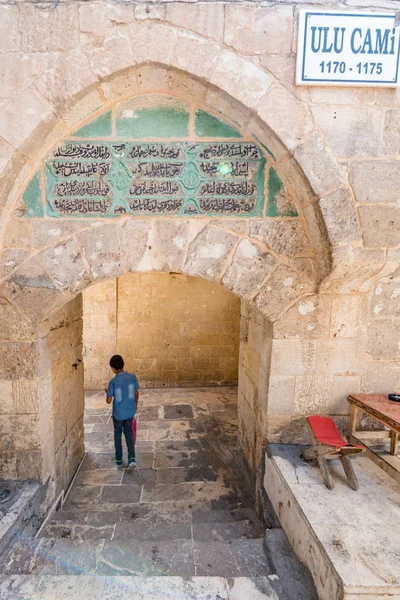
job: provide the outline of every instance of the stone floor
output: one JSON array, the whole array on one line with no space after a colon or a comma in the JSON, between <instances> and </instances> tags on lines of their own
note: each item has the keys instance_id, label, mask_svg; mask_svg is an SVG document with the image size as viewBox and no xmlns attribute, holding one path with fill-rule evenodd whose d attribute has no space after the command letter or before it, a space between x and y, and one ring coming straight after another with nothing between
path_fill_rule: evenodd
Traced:
<instances>
[{"instance_id":1,"label":"stone floor","mask_svg":"<svg viewBox=\"0 0 400 600\"><path fill-rule=\"evenodd\" d=\"M37 540L18 540L3 559L1 567L0 600L12 598L108 598L162 599L263 600L310 600L314 598L300 569L289 567L295 579L289 582L284 566L280 575L265 550L265 529L250 504L244 501L240 485L241 475L236 465L237 435L236 388L142 390L138 414L137 469L117 471L113 463L113 436L110 407L105 403L104 393L89 392L86 399L85 430L86 456L61 512L53 513ZM288 564L296 559L290 555Z\"/></svg>"}]
</instances>

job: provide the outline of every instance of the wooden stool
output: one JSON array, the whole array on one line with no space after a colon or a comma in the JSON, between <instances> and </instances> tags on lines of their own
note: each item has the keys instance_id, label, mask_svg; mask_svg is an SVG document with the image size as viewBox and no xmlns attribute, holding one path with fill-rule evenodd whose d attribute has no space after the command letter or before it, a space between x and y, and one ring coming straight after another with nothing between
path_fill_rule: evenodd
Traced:
<instances>
[{"instance_id":1,"label":"wooden stool","mask_svg":"<svg viewBox=\"0 0 400 600\"><path fill-rule=\"evenodd\" d=\"M334 486L329 469L328 460L339 458L343 466L348 483L353 490L357 490L359 486L357 478L350 460L350 456L358 453L365 452L365 447L349 444L342 438L333 420L329 417L315 416L309 416L307 419L313 446L302 451L302 457L306 460L316 459L321 470L324 482L327 488L332 490Z\"/></svg>"}]
</instances>

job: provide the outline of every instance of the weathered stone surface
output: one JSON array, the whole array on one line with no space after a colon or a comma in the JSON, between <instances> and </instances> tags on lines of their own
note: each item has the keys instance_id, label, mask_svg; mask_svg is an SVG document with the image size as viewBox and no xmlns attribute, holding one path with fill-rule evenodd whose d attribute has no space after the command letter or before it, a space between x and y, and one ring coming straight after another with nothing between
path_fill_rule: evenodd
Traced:
<instances>
[{"instance_id":1,"label":"weathered stone surface","mask_svg":"<svg viewBox=\"0 0 400 600\"><path fill-rule=\"evenodd\" d=\"M392 319L378 318L369 323L367 337L367 352L373 359L382 360L388 360L392 359L396 361L400 360L400 318Z\"/></svg>"},{"instance_id":2,"label":"weathered stone surface","mask_svg":"<svg viewBox=\"0 0 400 600\"><path fill-rule=\"evenodd\" d=\"M363 332L365 320L365 300L363 296L359 295L341 295L333 298L332 303L332 310L330 330L330 336L335 338L339 337L350 338L359 336Z\"/></svg>"},{"instance_id":3,"label":"weathered stone surface","mask_svg":"<svg viewBox=\"0 0 400 600\"><path fill-rule=\"evenodd\" d=\"M292 440L296 440L297 444L309 445L309 430L304 416L284 415L271 415L267 417L266 434L266 438L269 443L288 444L292 443Z\"/></svg>"},{"instance_id":4,"label":"weathered stone surface","mask_svg":"<svg viewBox=\"0 0 400 600\"><path fill-rule=\"evenodd\" d=\"M87 57L79 50L61 55L53 65L47 68L45 72L35 80L35 86L45 98L47 98L51 104L56 110L63 106L67 100L97 81L97 77L93 73L89 66Z\"/></svg>"},{"instance_id":5,"label":"weathered stone surface","mask_svg":"<svg viewBox=\"0 0 400 600\"><path fill-rule=\"evenodd\" d=\"M11 52L19 50L19 41L18 18L18 7L14 5L2 5L0 8L0 52Z\"/></svg>"},{"instance_id":6,"label":"weathered stone surface","mask_svg":"<svg viewBox=\"0 0 400 600\"><path fill-rule=\"evenodd\" d=\"M138 84L136 71L133 69L123 71L123 75L118 73L112 75L107 79L102 81L100 87L104 96L108 100L112 100L126 94L133 94L138 88Z\"/></svg>"},{"instance_id":7,"label":"weathered stone surface","mask_svg":"<svg viewBox=\"0 0 400 600\"><path fill-rule=\"evenodd\" d=\"M349 412L349 404L347 398L349 394L359 393L361 384L361 375L354 375L344 376L338 375L333 377L333 386L331 392L331 396L328 400L327 405L327 409L328 413L336 415L347 415Z\"/></svg>"},{"instance_id":8,"label":"weathered stone surface","mask_svg":"<svg viewBox=\"0 0 400 600\"><path fill-rule=\"evenodd\" d=\"M78 245L74 239L71 239L49 248L40 253L38 256L42 263L53 278L57 285L65 291L71 293L75 293L85 288L90 281L90 277L89 272L80 252Z\"/></svg>"},{"instance_id":9,"label":"weathered stone surface","mask_svg":"<svg viewBox=\"0 0 400 600\"><path fill-rule=\"evenodd\" d=\"M102 3L97 5L89 4L83 4L79 6L80 28L81 33L96 37L102 38L110 36L118 26L131 23L134 19L134 7L131 5Z\"/></svg>"},{"instance_id":10,"label":"weathered stone surface","mask_svg":"<svg viewBox=\"0 0 400 600\"><path fill-rule=\"evenodd\" d=\"M39 248L53 244L63 238L68 236L73 233L80 230L94 225L95 223L84 221L58 219L49 221L43 220L35 220L32 225L33 244L35 248Z\"/></svg>"},{"instance_id":11,"label":"weathered stone surface","mask_svg":"<svg viewBox=\"0 0 400 600\"><path fill-rule=\"evenodd\" d=\"M293 154L308 179L309 183L317 195L321 195L329 189L338 187L346 182L346 175L337 162L334 155L327 146L325 141L318 134L314 134L296 147Z\"/></svg>"},{"instance_id":12,"label":"weathered stone surface","mask_svg":"<svg viewBox=\"0 0 400 600\"><path fill-rule=\"evenodd\" d=\"M296 69L296 58L295 54L282 54L268 53L259 57L260 64L277 78L278 81L287 89L300 100L309 101L309 95L312 89L312 88L306 88L303 86L296 86L295 83L296 79L295 75ZM336 88L337 91L340 88Z\"/></svg>"},{"instance_id":13,"label":"weathered stone surface","mask_svg":"<svg viewBox=\"0 0 400 600\"><path fill-rule=\"evenodd\" d=\"M293 402L296 377L288 375L286 376L271 376L270 379L268 394L268 414L275 415L290 415L293 411Z\"/></svg>"},{"instance_id":14,"label":"weathered stone surface","mask_svg":"<svg viewBox=\"0 0 400 600\"><path fill-rule=\"evenodd\" d=\"M296 378L296 383L294 399L294 414L327 414L327 405L331 397L333 382L333 376L318 375L314 374L298 375Z\"/></svg>"},{"instance_id":15,"label":"weathered stone surface","mask_svg":"<svg viewBox=\"0 0 400 600\"><path fill-rule=\"evenodd\" d=\"M330 241L333 246L338 245L342 245L361 238L361 234L359 226L353 197L348 189L343 188L328 194L319 200L319 204L325 223L328 233Z\"/></svg>"},{"instance_id":16,"label":"weathered stone surface","mask_svg":"<svg viewBox=\"0 0 400 600\"><path fill-rule=\"evenodd\" d=\"M357 200L358 202L363 203L398 202L400 198L400 165L399 161L391 160L384 160L380 161L368 160L369 161L355 162L350 165L349 178Z\"/></svg>"},{"instance_id":17,"label":"weathered stone surface","mask_svg":"<svg viewBox=\"0 0 400 600\"><path fill-rule=\"evenodd\" d=\"M285 152L285 155L279 163L279 173L284 176L285 180L289 182L291 186L296 192L296 196L300 203L300 205L304 207L309 205L315 201L316 195L302 169L298 163L293 157L292 155ZM267 141L266 144L268 146Z\"/></svg>"},{"instance_id":18,"label":"weathered stone surface","mask_svg":"<svg viewBox=\"0 0 400 600\"><path fill-rule=\"evenodd\" d=\"M363 291L368 291L373 284L373 280L385 264L385 255L383 249L374 249L355 247L350 245L332 249L332 258L333 266L331 275L323 282L322 287L323 291L336 291L342 293L347 293Z\"/></svg>"},{"instance_id":19,"label":"weathered stone surface","mask_svg":"<svg viewBox=\"0 0 400 600\"><path fill-rule=\"evenodd\" d=\"M12 157L14 151L12 147L7 143L3 140L1 140L0 143L0 173L2 173L5 169L5 168L9 161Z\"/></svg>"},{"instance_id":20,"label":"weathered stone surface","mask_svg":"<svg viewBox=\"0 0 400 600\"><path fill-rule=\"evenodd\" d=\"M238 238L229 232L212 228L204 228L189 246L187 259L185 265L184 270L186 274L201 276L211 280L216 279L220 274L229 254Z\"/></svg>"},{"instance_id":21,"label":"weathered stone surface","mask_svg":"<svg viewBox=\"0 0 400 600\"><path fill-rule=\"evenodd\" d=\"M190 100L194 100L201 103L205 101L207 89L206 83L195 78L189 77L185 72L181 71L169 70L167 78L169 90L174 93L179 94ZM160 88L160 82L156 87Z\"/></svg>"},{"instance_id":22,"label":"weathered stone surface","mask_svg":"<svg viewBox=\"0 0 400 600\"><path fill-rule=\"evenodd\" d=\"M331 298L328 296L316 295L314 296L309 296L294 305L279 319L274 323L273 330L274 338L321 338L328 337L329 333L331 310Z\"/></svg>"},{"instance_id":23,"label":"weathered stone surface","mask_svg":"<svg viewBox=\"0 0 400 600\"><path fill-rule=\"evenodd\" d=\"M2 84L0 92L0 98L7 99L9 98L20 89L32 82L37 76L51 64L51 58L45 54L25 54L16 52L14 53L0 54L0 71L2 74Z\"/></svg>"},{"instance_id":24,"label":"weathered stone surface","mask_svg":"<svg viewBox=\"0 0 400 600\"><path fill-rule=\"evenodd\" d=\"M400 389L400 361L392 361L391 363L387 363L384 361L377 361L375 362L365 362L363 365L361 391L363 393L388 393L388 389L394 392Z\"/></svg>"},{"instance_id":25,"label":"weathered stone surface","mask_svg":"<svg viewBox=\"0 0 400 600\"><path fill-rule=\"evenodd\" d=\"M16 248L5 250L0 256L0 279L6 278L10 274L29 257L29 251Z\"/></svg>"},{"instance_id":26,"label":"weathered stone surface","mask_svg":"<svg viewBox=\"0 0 400 600\"><path fill-rule=\"evenodd\" d=\"M317 281L320 275L318 267L318 263L322 258L322 253L315 258L316 259L299 257L290 259L290 264L301 276L306 278L312 281Z\"/></svg>"},{"instance_id":27,"label":"weathered stone surface","mask_svg":"<svg viewBox=\"0 0 400 600\"><path fill-rule=\"evenodd\" d=\"M121 245L126 266L131 271L145 271L151 269L151 263L149 251L149 236L151 225L150 221L134 220L127 220L119 227L119 232L121 239Z\"/></svg>"},{"instance_id":28,"label":"weathered stone surface","mask_svg":"<svg viewBox=\"0 0 400 600\"><path fill-rule=\"evenodd\" d=\"M36 374L36 348L34 343L20 342L22 343L0 342L0 379L17 380L21 378L33 379Z\"/></svg>"},{"instance_id":29,"label":"weathered stone surface","mask_svg":"<svg viewBox=\"0 0 400 600\"><path fill-rule=\"evenodd\" d=\"M9 103L2 107L0 115L0 135L14 147L18 148L22 143L35 129L41 122L52 116L52 108L37 92L33 87L28 87L16 95Z\"/></svg>"},{"instance_id":30,"label":"weathered stone surface","mask_svg":"<svg viewBox=\"0 0 400 600\"><path fill-rule=\"evenodd\" d=\"M92 70L98 77L106 77L124 68L129 67L135 64L128 35L118 30L102 41L101 45L94 43L88 43L82 49L89 61Z\"/></svg>"},{"instance_id":31,"label":"weathered stone surface","mask_svg":"<svg viewBox=\"0 0 400 600\"><path fill-rule=\"evenodd\" d=\"M166 20L177 26L187 29L195 31L200 34L214 39L220 42L223 42L224 28L224 6L216 4L200 5L180 4L169 4L166 8Z\"/></svg>"},{"instance_id":32,"label":"weathered stone surface","mask_svg":"<svg viewBox=\"0 0 400 600\"><path fill-rule=\"evenodd\" d=\"M313 372L315 369L317 349L317 340L288 339L273 340L272 348L271 367L271 375L276 376L302 375Z\"/></svg>"},{"instance_id":33,"label":"weathered stone surface","mask_svg":"<svg viewBox=\"0 0 400 600\"><path fill-rule=\"evenodd\" d=\"M76 48L79 44L79 29L75 26L79 19L78 5L71 6L65 5L61 5L57 6L57 10L49 11L38 10L36 6L27 4L19 7L19 26L21 34L21 50L29 52L66 51Z\"/></svg>"},{"instance_id":34,"label":"weathered stone surface","mask_svg":"<svg viewBox=\"0 0 400 600\"><path fill-rule=\"evenodd\" d=\"M21 378L13 382L12 386L13 404L13 412L16 414L34 414L38 412L39 408L39 402L37 384L36 380L30 380Z\"/></svg>"},{"instance_id":35,"label":"weathered stone surface","mask_svg":"<svg viewBox=\"0 0 400 600\"><path fill-rule=\"evenodd\" d=\"M58 110L58 114L60 118L68 127L75 127L77 123L80 123L84 120L92 117L93 113L97 111L104 106L104 98L101 97L97 89L92 89L84 94L83 98L74 99L66 103L63 108Z\"/></svg>"},{"instance_id":36,"label":"weathered stone surface","mask_svg":"<svg viewBox=\"0 0 400 600\"><path fill-rule=\"evenodd\" d=\"M13 398L13 393L12 388L13 382L9 380L0 380L0 390L2 401L0 404L0 415L8 415L14 413Z\"/></svg>"},{"instance_id":37,"label":"weathered stone surface","mask_svg":"<svg viewBox=\"0 0 400 600\"><path fill-rule=\"evenodd\" d=\"M258 66L248 61L231 51L224 49L219 57L215 68L211 76L211 82L232 95L247 106L251 108L257 107L264 96L270 88L273 82L273 78Z\"/></svg>"},{"instance_id":38,"label":"weathered stone surface","mask_svg":"<svg viewBox=\"0 0 400 600\"><path fill-rule=\"evenodd\" d=\"M183 268L183 264L189 239L189 224L184 221L168 221L160 220L155 223L150 236L152 266L156 270L167 270L177 272L181 272Z\"/></svg>"},{"instance_id":39,"label":"weathered stone surface","mask_svg":"<svg viewBox=\"0 0 400 600\"><path fill-rule=\"evenodd\" d=\"M151 91L158 90L167 90L169 86L169 80L173 73L173 72L161 66L152 64L145 64L138 67L134 70L134 74L137 80L138 89L142 91L151 90ZM190 81L189 76L185 77Z\"/></svg>"},{"instance_id":40,"label":"weathered stone surface","mask_svg":"<svg viewBox=\"0 0 400 600\"><path fill-rule=\"evenodd\" d=\"M381 139L383 128L383 122L384 116L382 111L378 108L366 106L344 106L336 105L324 106L314 105L312 111L319 126L325 135L328 142L338 156L363 156L378 155L380 150Z\"/></svg>"},{"instance_id":41,"label":"weathered stone surface","mask_svg":"<svg viewBox=\"0 0 400 600\"><path fill-rule=\"evenodd\" d=\"M208 78L212 72L217 61L221 48L220 44L179 28L173 27L169 24L156 22L143 22L129 27L132 50L136 64L152 62L164 64L193 73L195 76ZM148 39L158 39L158 44L149 44Z\"/></svg>"},{"instance_id":42,"label":"weathered stone surface","mask_svg":"<svg viewBox=\"0 0 400 600\"><path fill-rule=\"evenodd\" d=\"M105 225L105 226L93 228L85 231L77 235L77 239L86 260L89 265L93 279L117 277L125 271L125 266L123 262L117 231L116 225Z\"/></svg>"},{"instance_id":43,"label":"weathered stone surface","mask_svg":"<svg viewBox=\"0 0 400 600\"><path fill-rule=\"evenodd\" d=\"M271 6L265 7L257 6L256 10L251 6L226 5L226 11L224 40L227 45L246 55L272 54L289 54L291 50L293 26L293 8L289 6Z\"/></svg>"},{"instance_id":44,"label":"weathered stone surface","mask_svg":"<svg viewBox=\"0 0 400 600\"><path fill-rule=\"evenodd\" d=\"M268 220L251 220L250 225L250 236L259 239L269 246L272 250L278 254L285 254L293 256L303 253L309 247L309 241L304 231L302 224L299 220L295 219L285 220L272 219Z\"/></svg>"},{"instance_id":45,"label":"weathered stone surface","mask_svg":"<svg viewBox=\"0 0 400 600\"><path fill-rule=\"evenodd\" d=\"M4 283L3 290L3 295L11 302L18 306L25 315L33 322L37 323L60 302L61 294L56 285L49 275L36 258L32 258L14 272L10 278Z\"/></svg>"},{"instance_id":46,"label":"weathered stone surface","mask_svg":"<svg viewBox=\"0 0 400 600\"><path fill-rule=\"evenodd\" d=\"M3 296L3 289L0 293L0 325L1 335L0 339L4 341L28 341L32 340L34 335L31 323L28 320L21 312L17 309Z\"/></svg>"},{"instance_id":47,"label":"weathered stone surface","mask_svg":"<svg viewBox=\"0 0 400 600\"><path fill-rule=\"evenodd\" d=\"M385 115L385 119L383 135L383 154L391 155L395 155L399 154L400 150L400 110L388 110Z\"/></svg>"},{"instance_id":48,"label":"weathered stone surface","mask_svg":"<svg viewBox=\"0 0 400 600\"><path fill-rule=\"evenodd\" d=\"M360 371L363 358L364 346L362 339L355 339L335 338L337 339L318 340L318 347L316 367L316 372L322 374L336 374L351 375L359 373Z\"/></svg>"},{"instance_id":49,"label":"weathered stone surface","mask_svg":"<svg viewBox=\"0 0 400 600\"><path fill-rule=\"evenodd\" d=\"M400 207L398 206L359 206L359 213L363 234L364 243L366 247L377 248L382 246L389 247L399 246L400 242Z\"/></svg>"},{"instance_id":50,"label":"weathered stone surface","mask_svg":"<svg viewBox=\"0 0 400 600\"><path fill-rule=\"evenodd\" d=\"M281 264L275 270L265 283L262 289L255 299L255 304L267 318L274 321L284 312L287 306L306 293L313 292L313 285L291 269L285 265Z\"/></svg>"},{"instance_id":51,"label":"weathered stone surface","mask_svg":"<svg viewBox=\"0 0 400 600\"><path fill-rule=\"evenodd\" d=\"M26 219L12 219L9 223L7 228L4 234L3 245L4 248L21 248L21 250L30 250L32 246L32 223Z\"/></svg>"},{"instance_id":52,"label":"weathered stone surface","mask_svg":"<svg viewBox=\"0 0 400 600\"><path fill-rule=\"evenodd\" d=\"M275 258L270 254L262 250L256 245L247 239L240 240L240 242L233 256L232 261L227 270L222 280L222 283L240 297L250 297L257 291L264 280L271 272L277 262Z\"/></svg>"},{"instance_id":53,"label":"weathered stone surface","mask_svg":"<svg viewBox=\"0 0 400 600\"><path fill-rule=\"evenodd\" d=\"M258 107L257 111L259 115L271 128L282 141L288 149L292 148L304 137L314 129L313 123L307 107L293 96L293 94L281 86L274 86L266 97Z\"/></svg>"},{"instance_id":54,"label":"weathered stone surface","mask_svg":"<svg viewBox=\"0 0 400 600\"><path fill-rule=\"evenodd\" d=\"M220 219L213 218L209 223L212 227L216 227L221 229L225 229L233 233L244 234L244 235L248 234L249 226L249 220L236 218L236 219Z\"/></svg>"},{"instance_id":55,"label":"weathered stone surface","mask_svg":"<svg viewBox=\"0 0 400 600\"><path fill-rule=\"evenodd\" d=\"M164 20L165 18L166 10L166 6L148 5L137 5L135 8L135 16L136 20L141 21L150 19L153 20Z\"/></svg>"},{"instance_id":56,"label":"weathered stone surface","mask_svg":"<svg viewBox=\"0 0 400 600\"><path fill-rule=\"evenodd\" d=\"M371 318L382 317L400 317L400 304L399 300L400 296L400 285L399 268L392 276L380 279L377 283L371 298Z\"/></svg>"}]
</instances>

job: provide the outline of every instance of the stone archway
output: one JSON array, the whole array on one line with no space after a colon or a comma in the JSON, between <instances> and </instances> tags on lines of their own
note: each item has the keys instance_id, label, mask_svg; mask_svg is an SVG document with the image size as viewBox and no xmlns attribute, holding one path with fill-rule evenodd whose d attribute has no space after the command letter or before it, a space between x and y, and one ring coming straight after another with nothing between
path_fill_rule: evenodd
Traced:
<instances>
[{"instance_id":1,"label":"stone archway","mask_svg":"<svg viewBox=\"0 0 400 600\"><path fill-rule=\"evenodd\" d=\"M173 27L161 26L167 44L172 44L180 54L178 64L168 53L151 59L163 64L145 64L119 72L113 67L101 67L94 83L69 87L71 75L83 56L69 56L62 76L68 91L66 98L52 96L56 80L60 91L61 64L46 73L37 84L56 108L57 120L38 109L40 120L33 118L14 134L13 143L19 147L3 180L3 196L7 201L2 221L4 228L2 262L2 317L8 324L3 328L1 377L14 405L26 393L30 399L29 418L11 412L5 428L11 451L2 472L19 477L33 476L55 480L55 488L65 484L76 461L75 451L79 446L80 434L71 435L66 431L65 443L57 458L46 442L46 436L54 427L50 350L56 330L65 340L73 329L79 336L79 325L75 322L70 303L90 282L137 270L171 270L207 278L223 285L260 310L268 322L275 321L300 299L315 292L318 284L330 271L329 240L326 231L347 241L353 234L330 223L330 200L324 215L316 199L327 187L351 213L350 195L343 185L345 179L331 152L310 128L308 118L300 103L295 99L296 121L304 124L295 133L290 121L281 118L276 124L277 135L265 124L257 107L271 93L271 99L288 92L272 83L270 76L250 62L224 49L222 56L223 71L208 83L203 68L207 58L214 60L216 47L213 42L196 38L187 43L198 45L195 63L182 72L187 38ZM289 221L283 218L281 224L260 218L250 226L246 219L222 219L204 214L201 219L156 217L121 218L111 223L42 218L37 213L31 221L25 218L21 195L53 145L106 112L119 101L127 100L133 93L138 97L148 92L172 95L194 106L201 106L217 119L221 118L261 145L271 157L279 176L295 199L302 238L306 240L299 254L293 246L297 233L283 230ZM254 433L254 423L265 419L259 408L253 408L250 427L248 411L243 413L243 429L252 428L249 440L253 468L258 464L253 445L262 446L264 426ZM32 444L18 465L13 427L21 422ZM231 82L227 65L231 60L244 62L247 92ZM76 365L80 347L75 336L68 354ZM64 460L69 464L61 481L56 477ZM37 92L33 90L32 106L38 106ZM47 381L49 394L43 391ZM99 252L90 251L96 244ZM269 121L275 121L272 110Z\"/></svg>"}]
</instances>

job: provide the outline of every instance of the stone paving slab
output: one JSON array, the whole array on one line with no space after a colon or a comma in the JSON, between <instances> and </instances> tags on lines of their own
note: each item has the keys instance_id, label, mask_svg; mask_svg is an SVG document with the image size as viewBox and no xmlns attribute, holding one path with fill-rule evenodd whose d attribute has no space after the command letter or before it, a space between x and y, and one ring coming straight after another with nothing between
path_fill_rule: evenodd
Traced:
<instances>
[{"instance_id":1,"label":"stone paving slab","mask_svg":"<svg viewBox=\"0 0 400 600\"><path fill-rule=\"evenodd\" d=\"M122 483L124 473L117 470L116 471L115 466L113 469L91 470L84 470L79 472L77 476L75 481L76 485L105 485L118 484Z\"/></svg>"},{"instance_id":2,"label":"stone paving slab","mask_svg":"<svg viewBox=\"0 0 400 600\"><path fill-rule=\"evenodd\" d=\"M271 572L263 547L263 539L243 540L245 539L237 539L231 542L194 542L194 552L196 568L196 575L203 576L212 576L216 575L228 578L237 576L252 577L265 576Z\"/></svg>"},{"instance_id":3,"label":"stone paving slab","mask_svg":"<svg viewBox=\"0 0 400 600\"><path fill-rule=\"evenodd\" d=\"M139 522L123 522L116 525L115 531L113 536L113 540L119 540L150 541L154 542L158 541L179 540L192 540L192 528L190 524L186 523L170 523L172 524L160 523L154 524L150 522L137 521Z\"/></svg>"},{"instance_id":4,"label":"stone paving slab","mask_svg":"<svg viewBox=\"0 0 400 600\"><path fill-rule=\"evenodd\" d=\"M256 521L258 518L254 510L255 509L243 508L231 510L196 511L192 511L192 520L194 524L201 523L223 523L246 520L252 520Z\"/></svg>"},{"instance_id":5,"label":"stone paving slab","mask_svg":"<svg viewBox=\"0 0 400 600\"><path fill-rule=\"evenodd\" d=\"M265 532L264 526L258 521L255 522L243 520L245 521L221 523L199 523L193 525L193 538L196 544L197 541L203 542L226 541L241 539L249 539L262 538Z\"/></svg>"},{"instance_id":6,"label":"stone paving slab","mask_svg":"<svg viewBox=\"0 0 400 600\"><path fill-rule=\"evenodd\" d=\"M183 577L190 577L195 575L195 571L192 541L186 540L149 542L141 541L135 545L133 540L127 541L118 540L105 543L97 558L97 573L103 575L137 575L150 576L174 574Z\"/></svg>"},{"instance_id":7,"label":"stone paving slab","mask_svg":"<svg viewBox=\"0 0 400 600\"><path fill-rule=\"evenodd\" d=\"M133 484L129 485L122 484L120 485L107 485L102 488L101 497L101 501L111 504L134 504L140 502L142 494L142 486Z\"/></svg>"},{"instance_id":8,"label":"stone paving slab","mask_svg":"<svg viewBox=\"0 0 400 600\"><path fill-rule=\"evenodd\" d=\"M59 600L126 600L288 600L277 595L272 587L272 583L267 577L259 578L234 578L229 580L219 577L192 577L188 578L174 577L137 577L117 576L104 578L90 575L80 575L75 577L65 576L24 576L0 577L0 600Z\"/></svg>"}]
</instances>

